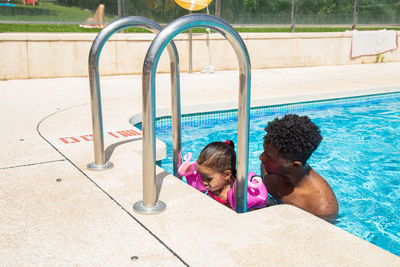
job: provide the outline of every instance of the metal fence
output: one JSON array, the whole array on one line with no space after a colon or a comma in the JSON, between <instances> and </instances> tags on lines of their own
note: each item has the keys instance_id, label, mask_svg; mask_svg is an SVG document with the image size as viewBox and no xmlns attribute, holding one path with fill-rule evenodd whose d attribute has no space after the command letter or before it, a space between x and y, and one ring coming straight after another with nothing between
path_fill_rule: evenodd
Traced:
<instances>
[{"instance_id":1,"label":"metal fence","mask_svg":"<svg viewBox=\"0 0 400 267\"><path fill-rule=\"evenodd\" d=\"M218 15L230 24L257 25L289 25L293 24L300 25L353 25L354 23L366 25L391 26L399 26L400 14L400 0L395 0L214 0L209 6L209 13ZM89 0L0 0L0 22L5 23L61 23L80 24L85 23L94 16L99 4L104 4L104 16L102 15L104 23L108 23L119 17L126 16L142 16L163 24L169 23L176 18L190 13L176 4L174 0L105 0L101 1ZM205 9L199 11L199 13L205 13Z\"/></svg>"}]
</instances>

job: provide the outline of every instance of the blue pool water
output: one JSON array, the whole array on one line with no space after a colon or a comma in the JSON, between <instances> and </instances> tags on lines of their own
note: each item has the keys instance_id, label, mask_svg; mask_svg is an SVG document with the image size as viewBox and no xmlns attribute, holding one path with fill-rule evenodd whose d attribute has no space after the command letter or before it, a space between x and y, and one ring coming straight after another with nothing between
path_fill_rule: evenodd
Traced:
<instances>
[{"instance_id":1,"label":"blue pool water","mask_svg":"<svg viewBox=\"0 0 400 267\"><path fill-rule=\"evenodd\" d=\"M270 120L287 113L295 113L301 115L307 115L320 127L323 137L322 142L309 161L311 166L327 180L332 187L338 199L340 208L339 217L335 225L390 252L400 256L400 120L400 93L315 102L285 105L252 109L251 113L249 155L249 171L253 170L259 173L259 162L258 158L263 149L262 144L264 133L264 128ZM223 113L207 113L200 115L182 118L182 153L192 152L195 159L204 146L213 141L237 140L237 111L232 111ZM172 173L172 163L171 126L168 117L157 121L157 137L167 143L169 158L162 161L162 167Z\"/></svg>"}]
</instances>

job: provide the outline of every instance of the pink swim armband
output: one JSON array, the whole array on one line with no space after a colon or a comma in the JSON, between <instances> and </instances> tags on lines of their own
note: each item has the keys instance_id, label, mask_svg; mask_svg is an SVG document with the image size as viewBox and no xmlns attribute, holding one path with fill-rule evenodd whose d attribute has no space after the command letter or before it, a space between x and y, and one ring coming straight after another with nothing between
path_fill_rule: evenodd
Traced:
<instances>
[{"instance_id":1,"label":"pink swim armband","mask_svg":"<svg viewBox=\"0 0 400 267\"><path fill-rule=\"evenodd\" d=\"M186 154L185 155L183 159L184 161L178 169L178 174L181 176L185 176L188 184L202 192L206 192L207 190L204 185L202 178L198 172L197 171L197 161L191 162L190 162L192 155L190 152Z\"/></svg>"},{"instance_id":2,"label":"pink swim armband","mask_svg":"<svg viewBox=\"0 0 400 267\"><path fill-rule=\"evenodd\" d=\"M256 173L252 171L253 172L249 172L247 179L247 209L254 209L264 207L266 204L268 196L267 190L263 182L261 177L256 175ZM190 152L185 155L183 159L184 161L178 169L178 174L185 177L188 184L193 187L202 192L206 192L207 190L204 185L203 180L197 170L197 161L191 162L192 154ZM228 191L227 195L228 201L233 210L236 210L234 193L236 189L236 182L235 180L233 187Z\"/></svg>"},{"instance_id":3,"label":"pink swim armband","mask_svg":"<svg viewBox=\"0 0 400 267\"><path fill-rule=\"evenodd\" d=\"M257 175L252 171L248 173L247 182L247 209L255 209L264 207L266 205L268 194L267 190L263 182L261 177ZM236 209L234 193L236 189L236 180L233 186L228 192L227 197L232 209Z\"/></svg>"}]
</instances>

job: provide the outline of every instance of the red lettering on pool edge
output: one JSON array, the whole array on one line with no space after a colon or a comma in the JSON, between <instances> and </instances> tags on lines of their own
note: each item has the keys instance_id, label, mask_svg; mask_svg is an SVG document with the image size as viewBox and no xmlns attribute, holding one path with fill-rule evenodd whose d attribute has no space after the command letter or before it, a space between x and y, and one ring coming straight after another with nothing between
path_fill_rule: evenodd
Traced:
<instances>
[{"instance_id":1,"label":"red lettering on pool edge","mask_svg":"<svg viewBox=\"0 0 400 267\"><path fill-rule=\"evenodd\" d=\"M74 143L78 143L80 142L77 138L73 137L64 137L66 138L61 138L59 139L65 143L65 144ZM72 139L72 141L68 141L67 139Z\"/></svg>"},{"instance_id":2,"label":"red lettering on pool edge","mask_svg":"<svg viewBox=\"0 0 400 267\"><path fill-rule=\"evenodd\" d=\"M93 141L93 135L91 133L90 135L86 135L80 136L81 138L87 141ZM88 137L92 137L91 139L86 138Z\"/></svg>"},{"instance_id":3,"label":"red lettering on pool edge","mask_svg":"<svg viewBox=\"0 0 400 267\"><path fill-rule=\"evenodd\" d=\"M141 134L133 130L126 130L124 131L117 131L117 133L125 137L139 135Z\"/></svg>"},{"instance_id":4,"label":"red lettering on pool edge","mask_svg":"<svg viewBox=\"0 0 400 267\"><path fill-rule=\"evenodd\" d=\"M108 132L108 134L116 138L118 138L120 137L116 135L111 132Z\"/></svg>"},{"instance_id":5,"label":"red lettering on pool edge","mask_svg":"<svg viewBox=\"0 0 400 267\"><path fill-rule=\"evenodd\" d=\"M77 137L65 137L59 138L64 144L79 143L83 141L93 141L93 134L88 134L86 135L82 135L76 138ZM107 132L109 135L115 138L125 137L136 136L141 135L141 133L135 130L129 129L131 130L125 130L113 132Z\"/></svg>"},{"instance_id":6,"label":"red lettering on pool edge","mask_svg":"<svg viewBox=\"0 0 400 267\"><path fill-rule=\"evenodd\" d=\"M70 142L73 143L79 143L80 142L77 138L73 137L69 137L75 142Z\"/></svg>"},{"instance_id":7,"label":"red lettering on pool edge","mask_svg":"<svg viewBox=\"0 0 400 267\"><path fill-rule=\"evenodd\" d=\"M66 138L59 138L60 140L66 144L69 144L69 141L66 140Z\"/></svg>"}]
</instances>

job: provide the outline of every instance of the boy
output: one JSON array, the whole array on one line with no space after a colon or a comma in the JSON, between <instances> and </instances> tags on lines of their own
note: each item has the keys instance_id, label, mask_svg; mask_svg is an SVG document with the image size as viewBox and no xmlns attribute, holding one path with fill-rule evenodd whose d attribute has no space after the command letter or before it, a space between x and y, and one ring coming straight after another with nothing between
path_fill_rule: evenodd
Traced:
<instances>
[{"instance_id":1,"label":"boy","mask_svg":"<svg viewBox=\"0 0 400 267\"><path fill-rule=\"evenodd\" d=\"M322 177L308 165L307 161L311 155L319 145L322 139L319 128L306 116L300 116L293 114L289 114L280 119L277 118L269 123L265 129L266 133L263 144L264 150L260 157L262 174L264 182L270 194L281 203L293 205L322 218L329 220L337 217L338 209L338 202L331 188L325 179Z\"/></svg>"}]
</instances>

